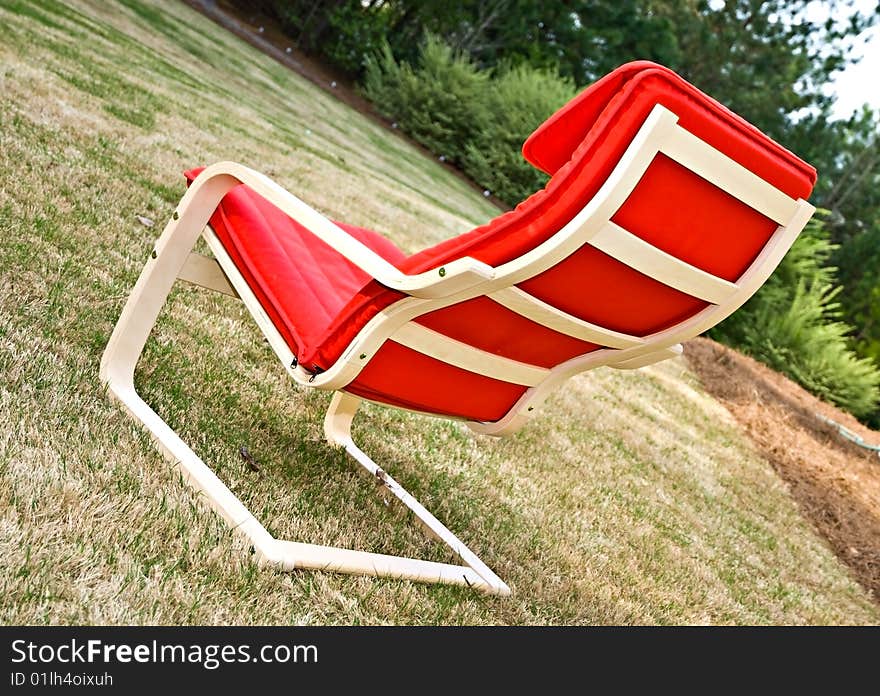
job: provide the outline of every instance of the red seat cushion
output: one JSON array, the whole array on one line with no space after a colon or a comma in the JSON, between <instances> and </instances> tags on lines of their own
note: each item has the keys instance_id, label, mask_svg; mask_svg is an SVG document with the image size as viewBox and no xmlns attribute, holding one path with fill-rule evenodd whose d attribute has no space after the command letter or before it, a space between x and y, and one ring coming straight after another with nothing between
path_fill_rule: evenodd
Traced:
<instances>
[{"instance_id":1,"label":"red seat cushion","mask_svg":"<svg viewBox=\"0 0 880 696\"><path fill-rule=\"evenodd\" d=\"M226 195L211 219L211 225L225 249L298 359L314 347L353 296L371 280L369 276L276 207L244 185L238 185ZM335 223L392 264L401 264L406 255L386 238L372 231L343 223ZM197 168L184 173L190 184L203 168Z\"/></svg>"},{"instance_id":2,"label":"red seat cushion","mask_svg":"<svg viewBox=\"0 0 880 696\"><path fill-rule=\"evenodd\" d=\"M815 181L815 170L669 70L645 61L623 66L582 93L536 130L523 147L527 159L553 176L547 186L509 212L473 230L406 258L383 238L363 229L345 227L406 273L420 273L468 255L495 267L522 255L553 235L575 216L598 191L655 105L660 103L678 116L680 125L794 198L808 198ZM404 296L371 280L274 208L241 186L228 195L212 220L219 237L246 276L278 328L307 369L328 369L372 317ZM749 266L776 228L775 223L661 154L613 219L625 229L693 265L734 282ZM529 293L580 318L627 334L644 335L672 326L704 308L706 303L662 284L586 245L559 264L519 285ZM414 409L489 421L502 417L525 389L452 367L390 342L385 344L347 390L365 397ZM439 332L498 355L548 367L598 348L532 323L486 298L478 298L421 316L417 321ZM308 307L298 306L307 297Z\"/></svg>"}]
</instances>

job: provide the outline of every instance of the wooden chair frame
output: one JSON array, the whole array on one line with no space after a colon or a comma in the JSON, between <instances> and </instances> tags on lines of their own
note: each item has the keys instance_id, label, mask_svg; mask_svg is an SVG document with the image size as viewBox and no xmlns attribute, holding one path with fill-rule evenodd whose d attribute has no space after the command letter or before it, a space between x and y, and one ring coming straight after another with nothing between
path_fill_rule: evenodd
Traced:
<instances>
[{"instance_id":1,"label":"wooden chair frame","mask_svg":"<svg viewBox=\"0 0 880 696\"><path fill-rule=\"evenodd\" d=\"M493 268L468 256L418 275L406 275L312 208L261 174L236 163L224 162L207 167L190 186L157 242L118 321L101 361L100 378L130 414L147 428L165 455L178 466L185 479L234 530L248 538L261 562L284 570L315 569L465 585L490 593L509 594L510 588L452 533L352 442L350 426L361 399L343 391L387 339L458 367L528 387L516 404L497 423L468 422L473 431L504 436L520 428L552 391L573 375L602 365L632 370L681 353L680 342L703 332L735 311L766 281L815 210L808 202L791 198L679 126L675 114L657 104L596 196L566 225L545 242L514 260ZM218 477L137 394L134 385L134 368L175 280L182 279L241 299L290 376L300 385L336 391L324 422L325 435L331 444L343 448L461 559L463 566L274 539ZM244 183L384 285L407 295L372 318L329 369L314 375L295 362L294 355L207 223L222 199L237 184ZM711 275L655 248L611 221L659 151L778 223L778 227L757 258L735 283ZM658 281L711 303L703 311L675 326L645 337L625 335L566 314L519 289L515 285L552 267L586 243ZM538 323L583 340L607 346L548 369L488 353L435 332L413 321L423 314L482 295ZM190 253L202 234L215 258Z\"/></svg>"}]
</instances>

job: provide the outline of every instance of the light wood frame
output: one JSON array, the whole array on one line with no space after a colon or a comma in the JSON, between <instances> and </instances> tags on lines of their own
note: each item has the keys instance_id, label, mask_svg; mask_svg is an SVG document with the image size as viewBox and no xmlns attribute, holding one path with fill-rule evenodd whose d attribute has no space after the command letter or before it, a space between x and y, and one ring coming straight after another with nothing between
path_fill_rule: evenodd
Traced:
<instances>
[{"instance_id":1,"label":"light wood frame","mask_svg":"<svg viewBox=\"0 0 880 696\"><path fill-rule=\"evenodd\" d=\"M508 594L511 590L480 559L354 444L349 429L361 399L343 391L388 339L466 370L528 387L506 416L493 423L468 422L473 431L505 436L522 426L552 391L575 374L604 365L622 369L635 369L681 353L680 342L708 330L742 305L768 278L815 210L808 202L791 198L679 126L675 114L657 104L600 190L570 222L545 242L514 260L493 268L468 256L417 275L404 274L376 253L268 178L237 163L225 162L209 166L191 184L157 243L120 317L102 358L100 378L131 415L148 429L165 455L178 466L184 477L231 526L251 542L261 562L282 569L316 569L466 585L489 593ZM135 366L172 285L179 278L241 299L290 376L301 385L336 391L324 422L327 441L344 449L435 536L447 544L465 565L452 565L274 539L212 471L137 394L133 379ZM228 190L243 182L386 287L405 293L405 297L374 316L327 371L314 375L302 367L207 223ZM654 247L613 223L611 218L629 196L656 155L661 152L773 220L779 225L757 258L735 283L717 278ZM553 266L587 243L655 280L711 303L706 308L682 323L649 336L630 336L581 320L532 296L515 286ZM413 321L420 315L483 295L507 308L556 331L605 346L549 369L497 356L439 334ZM201 233L216 259L190 253Z\"/></svg>"}]
</instances>

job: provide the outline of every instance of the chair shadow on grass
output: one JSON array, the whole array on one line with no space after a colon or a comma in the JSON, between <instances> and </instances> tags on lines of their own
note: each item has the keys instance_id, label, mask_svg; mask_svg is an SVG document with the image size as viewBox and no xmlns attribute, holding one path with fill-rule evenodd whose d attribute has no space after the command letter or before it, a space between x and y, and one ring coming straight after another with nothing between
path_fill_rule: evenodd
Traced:
<instances>
[{"instance_id":1,"label":"chair shadow on grass","mask_svg":"<svg viewBox=\"0 0 880 696\"><path fill-rule=\"evenodd\" d=\"M182 331L193 348L184 351L172 341L149 340L136 373L136 383L145 400L168 422L276 538L390 554L404 554L439 562L456 562L444 544L436 543L425 534L410 512L382 494L382 484L366 474L343 450L331 447L323 438L322 421L330 394L297 388L261 349L263 342L251 328L255 350L244 351L245 366L222 365L212 353L210 336L201 335L206 327L185 323L167 310L205 301L227 302L223 299L196 300L194 289L175 290L157 326L159 334L177 335ZM447 437L444 453L411 446L412 456L403 454L386 439L389 428L405 439L412 422L401 423L399 414L368 406L355 420L355 437L375 460L455 532L481 552L490 539L494 563L511 571L525 561L514 543L524 524L492 484L466 472L452 472L433 463L441 458L467 459L467 452ZM265 369L279 376L268 387L243 380L240 371ZM417 415L419 433L462 426ZM240 310L232 304L219 310L219 316ZM247 450L249 462L240 453L242 447Z\"/></svg>"}]
</instances>

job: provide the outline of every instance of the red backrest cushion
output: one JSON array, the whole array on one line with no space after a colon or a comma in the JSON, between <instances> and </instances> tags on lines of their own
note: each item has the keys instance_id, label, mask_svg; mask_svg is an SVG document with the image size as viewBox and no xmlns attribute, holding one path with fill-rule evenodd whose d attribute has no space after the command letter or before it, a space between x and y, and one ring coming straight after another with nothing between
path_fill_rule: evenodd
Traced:
<instances>
[{"instance_id":1,"label":"red backrest cushion","mask_svg":"<svg viewBox=\"0 0 880 696\"><path fill-rule=\"evenodd\" d=\"M602 78L562 107L533 132L523 145L522 152L526 160L537 168L552 176L570 160L575 149L581 144L607 104L626 82L641 71L655 65L647 62L633 62L623 66Z\"/></svg>"},{"instance_id":2,"label":"red backrest cushion","mask_svg":"<svg viewBox=\"0 0 880 696\"><path fill-rule=\"evenodd\" d=\"M549 238L577 214L596 193L656 104L661 104L679 116L680 125L794 198L808 198L815 181L815 170L669 70L645 61L626 65L595 84L554 115L529 138L523 150L528 159L553 175L546 188L486 225L411 256L399 265L408 272L419 273L468 255L495 266L514 259ZM702 269L734 282L758 254L777 225L768 219L662 155L656 158L635 190L613 219L628 231ZM643 336L685 320L707 304L650 279L587 245L561 263L519 286L542 300L583 319L622 332ZM596 348L526 321L484 297L423 316L419 323L490 352L548 367ZM476 400L475 390L485 391L487 378L450 367L409 407L484 420L499 419L523 390L490 380L495 386ZM311 358L322 369L331 364L368 319L403 296L374 283L368 284L341 314ZM394 403L401 382L414 378L428 379L423 373L433 360L389 346L372 359L369 374L360 376L349 390Z\"/></svg>"}]
</instances>

